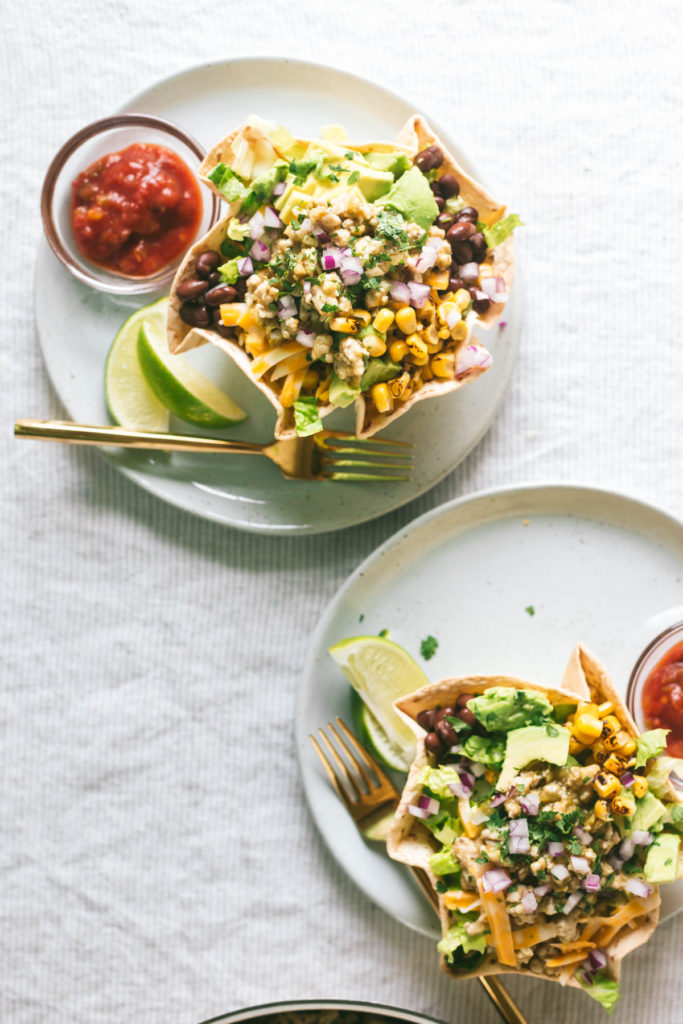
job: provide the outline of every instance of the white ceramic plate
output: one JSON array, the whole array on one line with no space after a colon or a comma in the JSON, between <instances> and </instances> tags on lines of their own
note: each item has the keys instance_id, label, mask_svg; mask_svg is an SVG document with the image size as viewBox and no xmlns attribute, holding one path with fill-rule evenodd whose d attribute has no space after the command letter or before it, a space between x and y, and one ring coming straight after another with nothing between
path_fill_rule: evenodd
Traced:
<instances>
[{"instance_id":1,"label":"white ceramic plate","mask_svg":"<svg viewBox=\"0 0 683 1024\"><path fill-rule=\"evenodd\" d=\"M388 540L358 568L330 603L313 637L298 702L296 721L297 748L307 797L318 828L337 861L370 899L408 926L436 938L434 914L404 867L389 860L379 845L365 844L328 782L308 739L309 734L338 715L350 722L349 685L326 651L339 639L389 628L391 638L411 652L432 680L469 673L508 674L553 685L559 682L575 642L584 641L605 663L623 694L639 651L666 625L683 618L683 524L656 509L618 494L576 486L550 485L510 488L476 494L445 505L421 517ZM683 908L683 881L662 887L662 918ZM436 655L427 663L420 659L420 640L430 634L440 641Z\"/></svg>"},{"instance_id":2,"label":"white ceramic plate","mask_svg":"<svg viewBox=\"0 0 683 1024\"><path fill-rule=\"evenodd\" d=\"M320 532L357 524L399 507L434 485L457 465L486 432L503 397L515 361L521 322L521 295L518 281L504 316L507 327L477 332L494 354L494 367L476 382L450 396L420 404L391 428L388 436L415 442L415 470L410 484L307 484L284 481L275 467L262 458L241 456L157 455L109 450L105 456L136 483L163 499L188 511L242 529L265 533ZM254 58L201 65L165 79L134 97L123 109L152 113L179 123L207 147L251 112L277 119L296 133L315 135L325 123L341 122L355 138L393 139L414 109L410 103L359 77L318 65L277 58ZM92 291L71 278L42 239L38 256L35 287L35 314L45 362L54 385L72 420L88 423L108 423L102 383L106 352L117 329L132 310L143 305ZM273 437L274 413L270 404L222 352L207 345L189 357L228 391L249 413L249 420L223 435L267 442ZM353 430L350 410L330 418L325 424ZM473 170L468 160L443 133L465 167ZM176 428L188 432L188 425L178 422Z\"/></svg>"}]
</instances>

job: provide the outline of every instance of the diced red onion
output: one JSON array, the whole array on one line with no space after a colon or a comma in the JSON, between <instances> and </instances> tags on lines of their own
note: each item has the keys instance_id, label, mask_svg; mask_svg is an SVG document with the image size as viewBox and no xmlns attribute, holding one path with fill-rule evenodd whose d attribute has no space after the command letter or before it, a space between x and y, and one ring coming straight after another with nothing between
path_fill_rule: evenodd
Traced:
<instances>
[{"instance_id":1,"label":"diced red onion","mask_svg":"<svg viewBox=\"0 0 683 1024\"><path fill-rule=\"evenodd\" d=\"M630 837L631 841L637 846L649 846L653 841L653 836L650 832L641 830L634 830Z\"/></svg>"},{"instance_id":2,"label":"diced red onion","mask_svg":"<svg viewBox=\"0 0 683 1024\"><path fill-rule=\"evenodd\" d=\"M528 823L526 818L522 817L510 820L509 831L511 836L528 836Z\"/></svg>"},{"instance_id":3,"label":"diced red onion","mask_svg":"<svg viewBox=\"0 0 683 1024\"><path fill-rule=\"evenodd\" d=\"M455 378L461 377L472 369L476 367L488 368L492 363L492 356L483 346L477 345L467 345L459 354L455 369Z\"/></svg>"},{"instance_id":4,"label":"diced red onion","mask_svg":"<svg viewBox=\"0 0 683 1024\"><path fill-rule=\"evenodd\" d=\"M540 807L540 794L537 792L533 792L519 797L520 805L525 813L531 816L534 816L538 814Z\"/></svg>"},{"instance_id":5,"label":"diced red onion","mask_svg":"<svg viewBox=\"0 0 683 1024\"><path fill-rule=\"evenodd\" d=\"M418 806L428 811L430 815L438 813L440 809L440 801L425 794L422 794L418 800Z\"/></svg>"},{"instance_id":6,"label":"diced red onion","mask_svg":"<svg viewBox=\"0 0 683 1024\"><path fill-rule=\"evenodd\" d=\"M298 226L296 230L306 233L311 232L312 225L309 218L305 218Z\"/></svg>"},{"instance_id":7,"label":"diced red onion","mask_svg":"<svg viewBox=\"0 0 683 1024\"><path fill-rule=\"evenodd\" d=\"M565 880L569 877L569 870L563 865L559 864L551 867L550 870L553 875L557 880L561 882Z\"/></svg>"},{"instance_id":8,"label":"diced red onion","mask_svg":"<svg viewBox=\"0 0 683 1024\"><path fill-rule=\"evenodd\" d=\"M505 286L503 279L499 277L486 277L481 280L480 287L492 301L505 301L505 299L501 299L497 296L505 295L506 299Z\"/></svg>"},{"instance_id":9,"label":"diced red onion","mask_svg":"<svg viewBox=\"0 0 683 1024\"><path fill-rule=\"evenodd\" d=\"M280 297L278 307L277 315L279 319L284 320L296 315L297 311L295 302L291 295L285 294Z\"/></svg>"},{"instance_id":10,"label":"diced red onion","mask_svg":"<svg viewBox=\"0 0 683 1024\"><path fill-rule=\"evenodd\" d=\"M283 223L275 209L270 206L266 206L264 212L264 219L265 227L271 229L278 229L283 227Z\"/></svg>"},{"instance_id":11,"label":"diced red onion","mask_svg":"<svg viewBox=\"0 0 683 1024\"><path fill-rule=\"evenodd\" d=\"M252 261L250 257L245 257L238 259L237 264L238 272L240 276L248 276L253 273L254 270Z\"/></svg>"},{"instance_id":12,"label":"diced red onion","mask_svg":"<svg viewBox=\"0 0 683 1024\"><path fill-rule=\"evenodd\" d=\"M396 301L404 303L409 303L411 298L409 286L405 282L395 281L391 284L390 293L391 297Z\"/></svg>"},{"instance_id":13,"label":"diced red onion","mask_svg":"<svg viewBox=\"0 0 683 1024\"><path fill-rule=\"evenodd\" d=\"M427 810L416 805L408 805L407 808L408 813L418 818L423 819L430 817L430 814Z\"/></svg>"},{"instance_id":14,"label":"diced red onion","mask_svg":"<svg viewBox=\"0 0 683 1024\"><path fill-rule=\"evenodd\" d=\"M499 806L505 802L507 798L507 794L503 793L500 793L493 797L491 801L491 806L495 808Z\"/></svg>"},{"instance_id":15,"label":"diced red onion","mask_svg":"<svg viewBox=\"0 0 683 1024\"><path fill-rule=\"evenodd\" d=\"M497 893L502 891L512 884L512 880L508 874L502 869L490 869L483 874L482 879L482 887L485 892L490 892Z\"/></svg>"},{"instance_id":16,"label":"diced red onion","mask_svg":"<svg viewBox=\"0 0 683 1024\"><path fill-rule=\"evenodd\" d=\"M312 285L310 280L304 280L302 288L303 294L306 295L310 294L311 289Z\"/></svg>"},{"instance_id":17,"label":"diced red onion","mask_svg":"<svg viewBox=\"0 0 683 1024\"><path fill-rule=\"evenodd\" d=\"M411 305L416 308L422 308L424 305L429 295L430 287L427 285L410 281L407 286L409 290L410 298L409 300Z\"/></svg>"},{"instance_id":18,"label":"diced red onion","mask_svg":"<svg viewBox=\"0 0 683 1024\"><path fill-rule=\"evenodd\" d=\"M342 281L348 286L357 284L360 281L363 269L361 261L357 257L351 256L343 256L340 265Z\"/></svg>"},{"instance_id":19,"label":"diced red onion","mask_svg":"<svg viewBox=\"0 0 683 1024\"><path fill-rule=\"evenodd\" d=\"M529 852L530 847L527 818L519 818L511 820L509 828L509 850L511 854L525 854Z\"/></svg>"},{"instance_id":20,"label":"diced red onion","mask_svg":"<svg viewBox=\"0 0 683 1024\"><path fill-rule=\"evenodd\" d=\"M475 262L470 262L460 266L458 272L458 276L464 281L469 284L473 284L478 281L480 272L479 265Z\"/></svg>"},{"instance_id":21,"label":"diced red onion","mask_svg":"<svg viewBox=\"0 0 683 1024\"><path fill-rule=\"evenodd\" d=\"M313 228L312 233L316 239L320 244L328 244L331 240L329 234L321 228Z\"/></svg>"},{"instance_id":22,"label":"diced red onion","mask_svg":"<svg viewBox=\"0 0 683 1024\"><path fill-rule=\"evenodd\" d=\"M309 331L302 328L298 332L296 336L296 341L308 348L312 348L313 346L315 337L314 332Z\"/></svg>"},{"instance_id":23,"label":"diced red onion","mask_svg":"<svg viewBox=\"0 0 683 1024\"><path fill-rule=\"evenodd\" d=\"M267 261L270 255L270 250L268 246L260 240L253 241L250 251L250 255L258 261Z\"/></svg>"},{"instance_id":24,"label":"diced red onion","mask_svg":"<svg viewBox=\"0 0 683 1024\"><path fill-rule=\"evenodd\" d=\"M601 880L599 875L591 873L589 873L583 881L583 888L588 892L598 892L601 888Z\"/></svg>"},{"instance_id":25,"label":"diced red onion","mask_svg":"<svg viewBox=\"0 0 683 1024\"><path fill-rule=\"evenodd\" d=\"M338 248L330 247L323 251L321 259L322 265L324 270L329 271L336 269L340 266L341 260L341 255Z\"/></svg>"},{"instance_id":26,"label":"diced red onion","mask_svg":"<svg viewBox=\"0 0 683 1024\"><path fill-rule=\"evenodd\" d=\"M275 184L273 188L273 195L276 196L282 195L285 191L287 186L286 182L282 181Z\"/></svg>"},{"instance_id":27,"label":"diced red onion","mask_svg":"<svg viewBox=\"0 0 683 1024\"><path fill-rule=\"evenodd\" d=\"M548 894L551 890L551 887L548 885L540 885L535 887L534 888L534 892L537 897L541 898Z\"/></svg>"},{"instance_id":28,"label":"diced red onion","mask_svg":"<svg viewBox=\"0 0 683 1024\"><path fill-rule=\"evenodd\" d=\"M472 762L469 767L471 774L478 778L485 774L486 770L486 766L478 762Z\"/></svg>"},{"instance_id":29,"label":"diced red onion","mask_svg":"<svg viewBox=\"0 0 683 1024\"><path fill-rule=\"evenodd\" d=\"M591 845L593 836L588 831L579 826L574 827L574 833L577 838L586 846Z\"/></svg>"},{"instance_id":30,"label":"diced red onion","mask_svg":"<svg viewBox=\"0 0 683 1024\"><path fill-rule=\"evenodd\" d=\"M449 783L448 788L456 797L466 799L471 795L472 788L465 785L461 782Z\"/></svg>"},{"instance_id":31,"label":"diced red onion","mask_svg":"<svg viewBox=\"0 0 683 1024\"><path fill-rule=\"evenodd\" d=\"M263 235L265 230L264 215L258 210L251 218L249 222L249 237L254 240L260 239Z\"/></svg>"},{"instance_id":32,"label":"diced red onion","mask_svg":"<svg viewBox=\"0 0 683 1024\"><path fill-rule=\"evenodd\" d=\"M563 856L564 852L564 844L561 842L547 842L547 852L553 857L559 857Z\"/></svg>"},{"instance_id":33,"label":"diced red onion","mask_svg":"<svg viewBox=\"0 0 683 1024\"><path fill-rule=\"evenodd\" d=\"M611 853L607 858L607 862L615 871L619 872L623 865L623 860L615 853Z\"/></svg>"},{"instance_id":34,"label":"diced red onion","mask_svg":"<svg viewBox=\"0 0 683 1024\"><path fill-rule=\"evenodd\" d=\"M580 901L584 895L579 891L578 891L571 894L568 898L562 909L562 914L568 915Z\"/></svg>"},{"instance_id":35,"label":"diced red onion","mask_svg":"<svg viewBox=\"0 0 683 1024\"><path fill-rule=\"evenodd\" d=\"M480 807L478 806L471 809L470 818L472 824L477 825L483 824L484 822L488 820L488 814Z\"/></svg>"},{"instance_id":36,"label":"diced red onion","mask_svg":"<svg viewBox=\"0 0 683 1024\"><path fill-rule=\"evenodd\" d=\"M462 318L461 312L457 308L453 308L446 316L446 325L451 331Z\"/></svg>"},{"instance_id":37,"label":"diced red onion","mask_svg":"<svg viewBox=\"0 0 683 1024\"><path fill-rule=\"evenodd\" d=\"M526 914L533 914L537 909L538 903L533 891L527 890L521 898L521 904L522 908Z\"/></svg>"},{"instance_id":38,"label":"diced red onion","mask_svg":"<svg viewBox=\"0 0 683 1024\"><path fill-rule=\"evenodd\" d=\"M415 267L418 272L423 274L436 264L438 256L438 248L433 244L427 243L422 249L420 255L416 261Z\"/></svg>"},{"instance_id":39,"label":"diced red onion","mask_svg":"<svg viewBox=\"0 0 683 1024\"><path fill-rule=\"evenodd\" d=\"M500 330L504 329L507 325L507 321L499 321L498 325L498 329Z\"/></svg>"},{"instance_id":40,"label":"diced red onion","mask_svg":"<svg viewBox=\"0 0 683 1024\"><path fill-rule=\"evenodd\" d=\"M585 857L576 855L570 855L570 862L575 872L582 874L588 874L590 871L589 863Z\"/></svg>"},{"instance_id":41,"label":"diced red onion","mask_svg":"<svg viewBox=\"0 0 683 1024\"><path fill-rule=\"evenodd\" d=\"M651 890L648 884L637 878L631 877L625 882L625 889L637 897L646 898L650 895Z\"/></svg>"},{"instance_id":42,"label":"diced red onion","mask_svg":"<svg viewBox=\"0 0 683 1024\"><path fill-rule=\"evenodd\" d=\"M589 964L592 971L596 972L603 969L607 966L607 957L604 951L600 949L594 949L589 952L588 957Z\"/></svg>"},{"instance_id":43,"label":"diced red onion","mask_svg":"<svg viewBox=\"0 0 683 1024\"><path fill-rule=\"evenodd\" d=\"M628 861L633 855L635 851L635 844L632 839L624 839L619 848L618 855L622 861Z\"/></svg>"},{"instance_id":44,"label":"diced red onion","mask_svg":"<svg viewBox=\"0 0 683 1024\"><path fill-rule=\"evenodd\" d=\"M630 772L625 772L620 778L622 785L626 788L630 788L635 780L635 775Z\"/></svg>"}]
</instances>

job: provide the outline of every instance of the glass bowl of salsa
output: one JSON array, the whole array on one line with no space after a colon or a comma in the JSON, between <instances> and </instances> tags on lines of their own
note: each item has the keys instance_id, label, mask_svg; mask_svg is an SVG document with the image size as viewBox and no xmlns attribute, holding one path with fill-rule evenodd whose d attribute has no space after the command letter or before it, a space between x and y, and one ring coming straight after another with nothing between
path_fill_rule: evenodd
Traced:
<instances>
[{"instance_id":1,"label":"glass bowl of salsa","mask_svg":"<svg viewBox=\"0 0 683 1024\"><path fill-rule=\"evenodd\" d=\"M56 154L46 174L41 197L41 210L45 235L54 253L74 277L93 288L113 294L127 295L158 291L169 285L188 247L220 218L220 201L197 178L196 171L206 152L183 128L153 115L130 113L104 118L78 131Z\"/></svg>"},{"instance_id":2,"label":"glass bowl of salsa","mask_svg":"<svg viewBox=\"0 0 683 1024\"><path fill-rule=\"evenodd\" d=\"M672 757L683 758L683 621L679 621L665 629L650 642L638 659L631 674L627 694L628 706L640 730L664 728L669 730L666 751ZM676 779L677 784L683 785L683 780Z\"/></svg>"}]
</instances>

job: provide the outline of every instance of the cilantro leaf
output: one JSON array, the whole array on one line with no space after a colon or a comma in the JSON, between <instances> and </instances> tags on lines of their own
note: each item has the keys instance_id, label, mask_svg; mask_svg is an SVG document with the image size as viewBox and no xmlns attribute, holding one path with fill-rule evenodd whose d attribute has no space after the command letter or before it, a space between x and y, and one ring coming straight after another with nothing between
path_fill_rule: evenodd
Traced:
<instances>
[{"instance_id":1,"label":"cilantro leaf","mask_svg":"<svg viewBox=\"0 0 683 1024\"><path fill-rule=\"evenodd\" d=\"M525 608L525 610L530 617L535 615L535 609L533 605L530 605Z\"/></svg>"},{"instance_id":2,"label":"cilantro leaf","mask_svg":"<svg viewBox=\"0 0 683 1024\"><path fill-rule=\"evenodd\" d=\"M322 429L322 424L319 413L317 399L313 396L308 396L296 400L293 405L295 421L295 427L297 435L301 437L308 436L316 433Z\"/></svg>"},{"instance_id":3,"label":"cilantro leaf","mask_svg":"<svg viewBox=\"0 0 683 1024\"><path fill-rule=\"evenodd\" d=\"M439 645L438 640L434 637L429 635L421 641L420 648L421 656L426 660L430 660L436 652Z\"/></svg>"},{"instance_id":4,"label":"cilantro leaf","mask_svg":"<svg viewBox=\"0 0 683 1024\"><path fill-rule=\"evenodd\" d=\"M391 209L383 209L378 216L378 222L376 233L383 236L396 244L406 244L408 240L406 229L406 223L404 219L398 212Z\"/></svg>"}]
</instances>

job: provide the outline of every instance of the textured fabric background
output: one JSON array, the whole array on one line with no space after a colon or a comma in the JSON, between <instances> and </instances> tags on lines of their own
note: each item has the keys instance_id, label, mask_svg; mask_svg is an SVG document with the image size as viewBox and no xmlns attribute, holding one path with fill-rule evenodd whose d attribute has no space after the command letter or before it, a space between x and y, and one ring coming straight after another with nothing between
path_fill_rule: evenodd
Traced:
<instances>
[{"instance_id":1,"label":"textured fabric background","mask_svg":"<svg viewBox=\"0 0 683 1024\"><path fill-rule=\"evenodd\" d=\"M448 1021L492 1023L496 1018L476 983L451 984L438 972L433 947L364 901L322 848L303 800L292 745L293 706L308 636L326 602L356 564L401 525L447 499L482 487L553 478L617 487L683 516L681 349L682 13L677 2L518 0L514 3L371 0L176 4L173 0L5 3L0 34L2 76L0 304L3 485L0 500L3 587L0 593L0 1020L14 1023L194 1022L256 1001L300 997L369 998L430 1012ZM10 435L14 417L61 414L43 368L31 314L31 283L39 228L38 193L52 152L80 125L111 112L127 95L162 75L207 58L277 54L316 59L367 75L408 96L450 128L499 194L527 220L522 243L528 303L521 358L504 407L488 436L461 468L418 502L359 529L318 538L262 539L219 528L167 507L127 482L91 451L14 443ZM678 917L628 962L617 1021L681 1021L680 961L683 917ZM602 1011L578 994L529 981L509 984L533 1023L603 1020Z\"/></svg>"}]
</instances>

